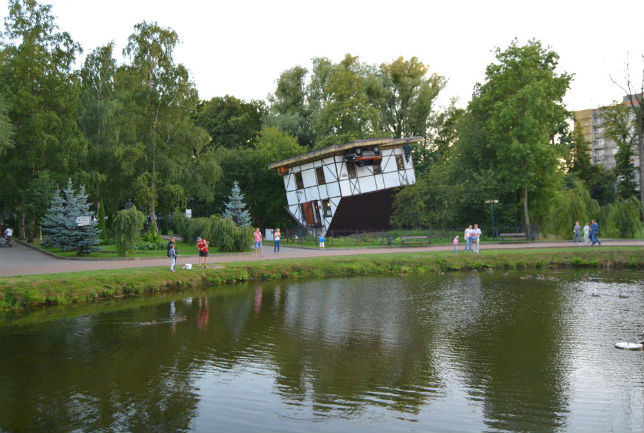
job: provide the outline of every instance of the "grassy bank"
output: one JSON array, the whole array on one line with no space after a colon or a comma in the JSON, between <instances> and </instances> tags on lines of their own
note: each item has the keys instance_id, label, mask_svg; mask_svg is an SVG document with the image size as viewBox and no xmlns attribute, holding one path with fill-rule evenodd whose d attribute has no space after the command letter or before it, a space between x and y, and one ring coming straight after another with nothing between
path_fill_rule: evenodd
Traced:
<instances>
[{"instance_id":1,"label":"grassy bank","mask_svg":"<svg viewBox=\"0 0 644 433\"><path fill-rule=\"evenodd\" d=\"M163 267L92 271L58 274L37 275L0 278L0 310L28 308L50 305L80 303L112 298L211 287L221 284L253 280L317 278L365 275L387 275L457 271L574 267L615 268L631 268L644 269L644 255L641 247L605 247L596 249L575 249L505 250L483 251L480 255L468 254L454 255L448 252L408 253L261 261L231 263L214 269L182 271L171 274Z\"/></svg>"}]
</instances>

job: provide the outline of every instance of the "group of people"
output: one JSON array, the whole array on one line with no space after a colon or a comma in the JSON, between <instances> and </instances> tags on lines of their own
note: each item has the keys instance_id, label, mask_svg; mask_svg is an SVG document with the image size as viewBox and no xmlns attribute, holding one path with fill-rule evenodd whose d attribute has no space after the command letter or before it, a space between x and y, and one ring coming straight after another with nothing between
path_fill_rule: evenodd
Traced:
<instances>
[{"instance_id":1,"label":"group of people","mask_svg":"<svg viewBox=\"0 0 644 433\"><path fill-rule=\"evenodd\" d=\"M263 239L261 231L258 226L253 233L254 238L254 242L255 256L262 257L262 239ZM276 228L273 232L273 237L274 253L279 253L281 244L281 233L280 228Z\"/></svg>"},{"instance_id":2,"label":"group of people","mask_svg":"<svg viewBox=\"0 0 644 433\"><path fill-rule=\"evenodd\" d=\"M204 266L202 267L207 268L207 260L209 248L209 245L207 240L198 236L197 236L196 240L197 244L197 248L199 252L199 267ZM167 246L167 255L170 261L170 271L174 273L175 269L176 261L179 256L176 246L176 238L172 237L169 242Z\"/></svg>"},{"instance_id":3,"label":"group of people","mask_svg":"<svg viewBox=\"0 0 644 433\"><path fill-rule=\"evenodd\" d=\"M464 230L464 235L465 245L464 252L472 252L479 253L479 242L481 234L481 231L477 224L474 224L474 226L470 225ZM456 235L453 240L454 253L457 254L458 251L459 235Z\"/></svg>"},{"instance_id":4,"label":"group of people","mask_svg":"<svg viewBox=\"0 0 644 433\"><path fill-rule=\"evenodd\" d=\"M8 225L4 230L0 230L0 246L3 247L13 247L12 242L13 230Z\"/></svg>"},{"instance_id":5,"label":"group of people","mask_svg":"<svg viewBox=\"0 0 644 433\"><path fill-rule=\"evenodd\" d=\"M592 218L591 223L586 222L583 228L583 241L585 246L593 246L597 243L600 247L602 242L598 239L598 235L599 227L597 221ZM582 229L578 220L573 229L573 245L577 244L581 245L582 239L581 237Z\"/></svg>"}]
</instances>

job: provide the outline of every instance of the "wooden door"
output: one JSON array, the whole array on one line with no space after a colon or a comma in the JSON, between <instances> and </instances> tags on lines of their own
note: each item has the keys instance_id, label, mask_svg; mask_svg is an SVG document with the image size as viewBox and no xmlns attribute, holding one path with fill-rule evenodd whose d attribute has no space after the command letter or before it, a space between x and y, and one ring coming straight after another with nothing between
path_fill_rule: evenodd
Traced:
<instances>
[{"instance_id":1,"label":"wooden door","mask_svg":"<svg viewBox=\"0 0 644 433\"><path fill-rule=\"evenodd\" d=\"M307 225L313 225L315 224L315 220L314 216L313 209L311 202L307 202L302 204L302 211L305 221Z\"/></svg>"}]
</instances>

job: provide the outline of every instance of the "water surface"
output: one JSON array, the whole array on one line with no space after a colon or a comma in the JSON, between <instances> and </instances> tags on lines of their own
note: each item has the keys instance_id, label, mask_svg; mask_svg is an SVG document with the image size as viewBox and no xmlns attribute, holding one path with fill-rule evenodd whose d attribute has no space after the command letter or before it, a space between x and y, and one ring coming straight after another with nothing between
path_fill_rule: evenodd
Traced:
<instances>
[{"instance_id":1,"label":"water surface","mask_svg":"<svg viewBox=\"0 0 644 433\"><path fill-rule=\"evenodd\" d=\"M644 328L644 274L640 272L585 273L571 272L481 273L395 278L367 278L261 283L131 302L114 302L81 311L56 309L19 317L4 317L0 326L0 431L321 431L512 431L531 432L644 431L644 353L614 350L616 340L634 341Z\"/></svg>"}]
</instances>

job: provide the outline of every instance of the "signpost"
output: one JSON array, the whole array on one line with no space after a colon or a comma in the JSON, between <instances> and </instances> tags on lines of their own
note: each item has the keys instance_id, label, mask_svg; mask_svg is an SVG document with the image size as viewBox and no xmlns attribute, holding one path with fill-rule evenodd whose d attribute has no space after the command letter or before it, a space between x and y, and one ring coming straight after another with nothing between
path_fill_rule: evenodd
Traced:
<instances>
[{"instance_id":1,"label":"signpost","mask_svg":"<svg viewBox=\"0 0 644 433\"><path fill-rule=\"evenodd\" d=\"M186 217L189 219L192 217L192 209L186 209L185 212Z\"/></svg>"},{"instance_id":2,"label":"signpost","mask_svg":"<svg viewBox=\"0 0 644 433\"><path fill-rule=\"evenodd\" d=\"M77 216L76 219L76 223L77 227L91 226L91 217L89 216Z\"/></svg>"}]
</instances>

